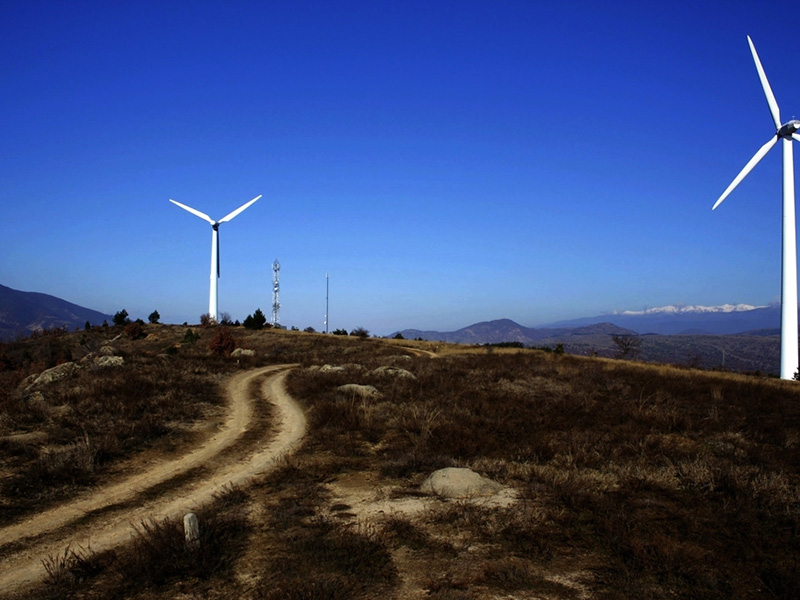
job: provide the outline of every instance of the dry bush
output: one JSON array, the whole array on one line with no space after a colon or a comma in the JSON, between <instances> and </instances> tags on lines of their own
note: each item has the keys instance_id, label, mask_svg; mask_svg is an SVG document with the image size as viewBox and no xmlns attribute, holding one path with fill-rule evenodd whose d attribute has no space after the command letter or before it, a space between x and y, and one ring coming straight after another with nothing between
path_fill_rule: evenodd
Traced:
<instances>
[{"instance_id":1,"label":"dry bush","mask_svg":"<svg viewBox=\"0 0 800 600\"><path fill-rule=\"evenodd\" d=\"M381 591L391 588L397 577L397 572L383 536L375 529L369 526L354 526L316 517L293 525L281 550L270 557L264 576L255 592L255 598L270 600L284 599L291 600L325 598L336 599L378 597Z\"/></svg>"}]
</instances>

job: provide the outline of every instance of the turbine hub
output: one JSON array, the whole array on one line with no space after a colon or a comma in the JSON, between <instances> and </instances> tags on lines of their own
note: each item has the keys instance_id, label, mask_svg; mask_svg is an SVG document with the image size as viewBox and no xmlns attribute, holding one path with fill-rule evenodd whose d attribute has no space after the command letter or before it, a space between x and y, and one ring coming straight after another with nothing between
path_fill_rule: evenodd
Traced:
<instances>
[{"instance_id":1,"label":"turbine hub","mask_svg":"<svg viewBox=\"0 0 800 600\"><path fill-rule=\"evenodd\" d=\"M800 120L793 119L784 124L777 132L778 137L785 138L791 138L794 133L800 129Z\"/></svg>"}]
</instances>

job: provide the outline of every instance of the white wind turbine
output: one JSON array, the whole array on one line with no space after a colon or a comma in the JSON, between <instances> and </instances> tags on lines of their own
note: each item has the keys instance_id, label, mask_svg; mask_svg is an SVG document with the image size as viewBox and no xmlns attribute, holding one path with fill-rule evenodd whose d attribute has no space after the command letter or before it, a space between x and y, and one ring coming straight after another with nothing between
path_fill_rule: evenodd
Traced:
<instances>
[{"instance_id":1,"label":"white wind turbine","mask_svg":"<svg viewBox=\"0 0 800 600\"><path fill-rule=\"evenodd\" d=\"M219 263L219 238L218 229L220 224L231 220L250 206L263 196L261 194L217 221L214 220L204 213L171 199L169 201L176 205L210 223L212 227L211 263L210 278L209 313L215 321L219 322L218 307L218 280L220 272Z\"/></svg>"},{"instance_id":2,"label":"white wind turbine","mask_svg":"<svg viewBox=\"0 0 800 600\"><path fill-rule=\"evenodd\" d=\"M800 121L793 119L781 125L779 108L768 81L752 41L748 35L748 41L776 130L771 139L758 150L720 197L711 209L716 209L780 139L783 147L783 198L782 221L782 279L781 302L781 355L780 378L785 379L792 379L798 370L798 299L794 176L792 139L800 142L800 136L796 133L800 126Z\"/></svg>"}]
</instances>

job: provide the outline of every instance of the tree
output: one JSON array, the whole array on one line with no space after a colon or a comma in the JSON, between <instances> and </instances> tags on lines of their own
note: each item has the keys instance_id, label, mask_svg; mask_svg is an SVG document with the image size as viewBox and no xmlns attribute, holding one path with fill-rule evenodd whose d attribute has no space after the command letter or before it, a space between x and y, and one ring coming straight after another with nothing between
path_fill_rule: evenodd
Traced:
<instances>
[{"instance_id":1,"label":"tree","mask_svg":"<svg viewBox=\"0 0 800 600\"><path fill-rule=\"evenodd\" d=\"M401 332L397 332L393 338L394 339L401 340L405 339Z\"/></svg>"},{"instance_id":2,"label":"tree","mask_svg":"<svg viewBox=\"0 0 800 600\"><path fill-rule=\"evenodd\" d=\"M244 327L248 329L257 330L263 329L267 321L266 317L263 313L259 307L253 314L246 317L243 323Z\"/></svg>"},{"instance_id":3,"label":"tree","mask_svg":"<svg viewBox=\"0 0 800 600\"><path fill-rule=\"evenodd\" d=\"M154 324L155 324L159 323L160 315L158 311L154 310L148 317L148 319L149 323Z\"/></svg>"},{"instance_id":4,"label":"tree","mask_svg":"<svg viewBox=\"0 0 800 600\"><path fill-rule=\"evenodd\" d=\"M628 358L633 359L637 357L639 353L641 342L641 336L625 334L621 335L613 334L612 339L617 347L617 358L627 359Z\"/></svg>"},{"instance_id":5,"label":"tree","mask_svg":"<svg viewBox=\"0 0 800 600\"><path fill-rule=\"evenodd\" d=\"M230 314L226 312L222 312L221 314L220 312L220 319L219 323L220 325L229 326L233 325L233 322Z\"/></svg>"},{"instance_id":6,"label":"tree","mask_svg":"<svg viewBox=\"0 0 800 600\"><path fill-rule=\"evenodd\" d=\"M125 309L123 309L115 313L113 317L113 321L114 325L119 325L119 326L128 324L130 321L128 313Z\"/></svg>"},{"instance_id":7,"label":"tree","mask_svg":"<svg viewBox=\"0 0 800 600\"><path fill-rule=\"evenodd\" d=\"M350 333L351 336L356 336L362 339L366 339L369 335L369 331L363 327L358 327L353 330Z\"/></svg>"}]
</instances>

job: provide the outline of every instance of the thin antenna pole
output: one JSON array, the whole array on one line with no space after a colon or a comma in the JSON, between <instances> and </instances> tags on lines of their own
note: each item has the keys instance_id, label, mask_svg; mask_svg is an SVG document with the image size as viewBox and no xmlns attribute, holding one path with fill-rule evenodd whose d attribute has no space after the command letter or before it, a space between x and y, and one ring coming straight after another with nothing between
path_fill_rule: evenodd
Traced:
<instances>
[{"instance_id":1,"label":"thin antenna pole","mask_svg":"<svg viewBox=\"0 0 800 600\"><path fill-rule=\"evenodd\" d=\"M328 331L329 299L329 275L330 274L326 273L326 307L324 323L325 332L327 335Z\"/></svg>"}]
</instances>

